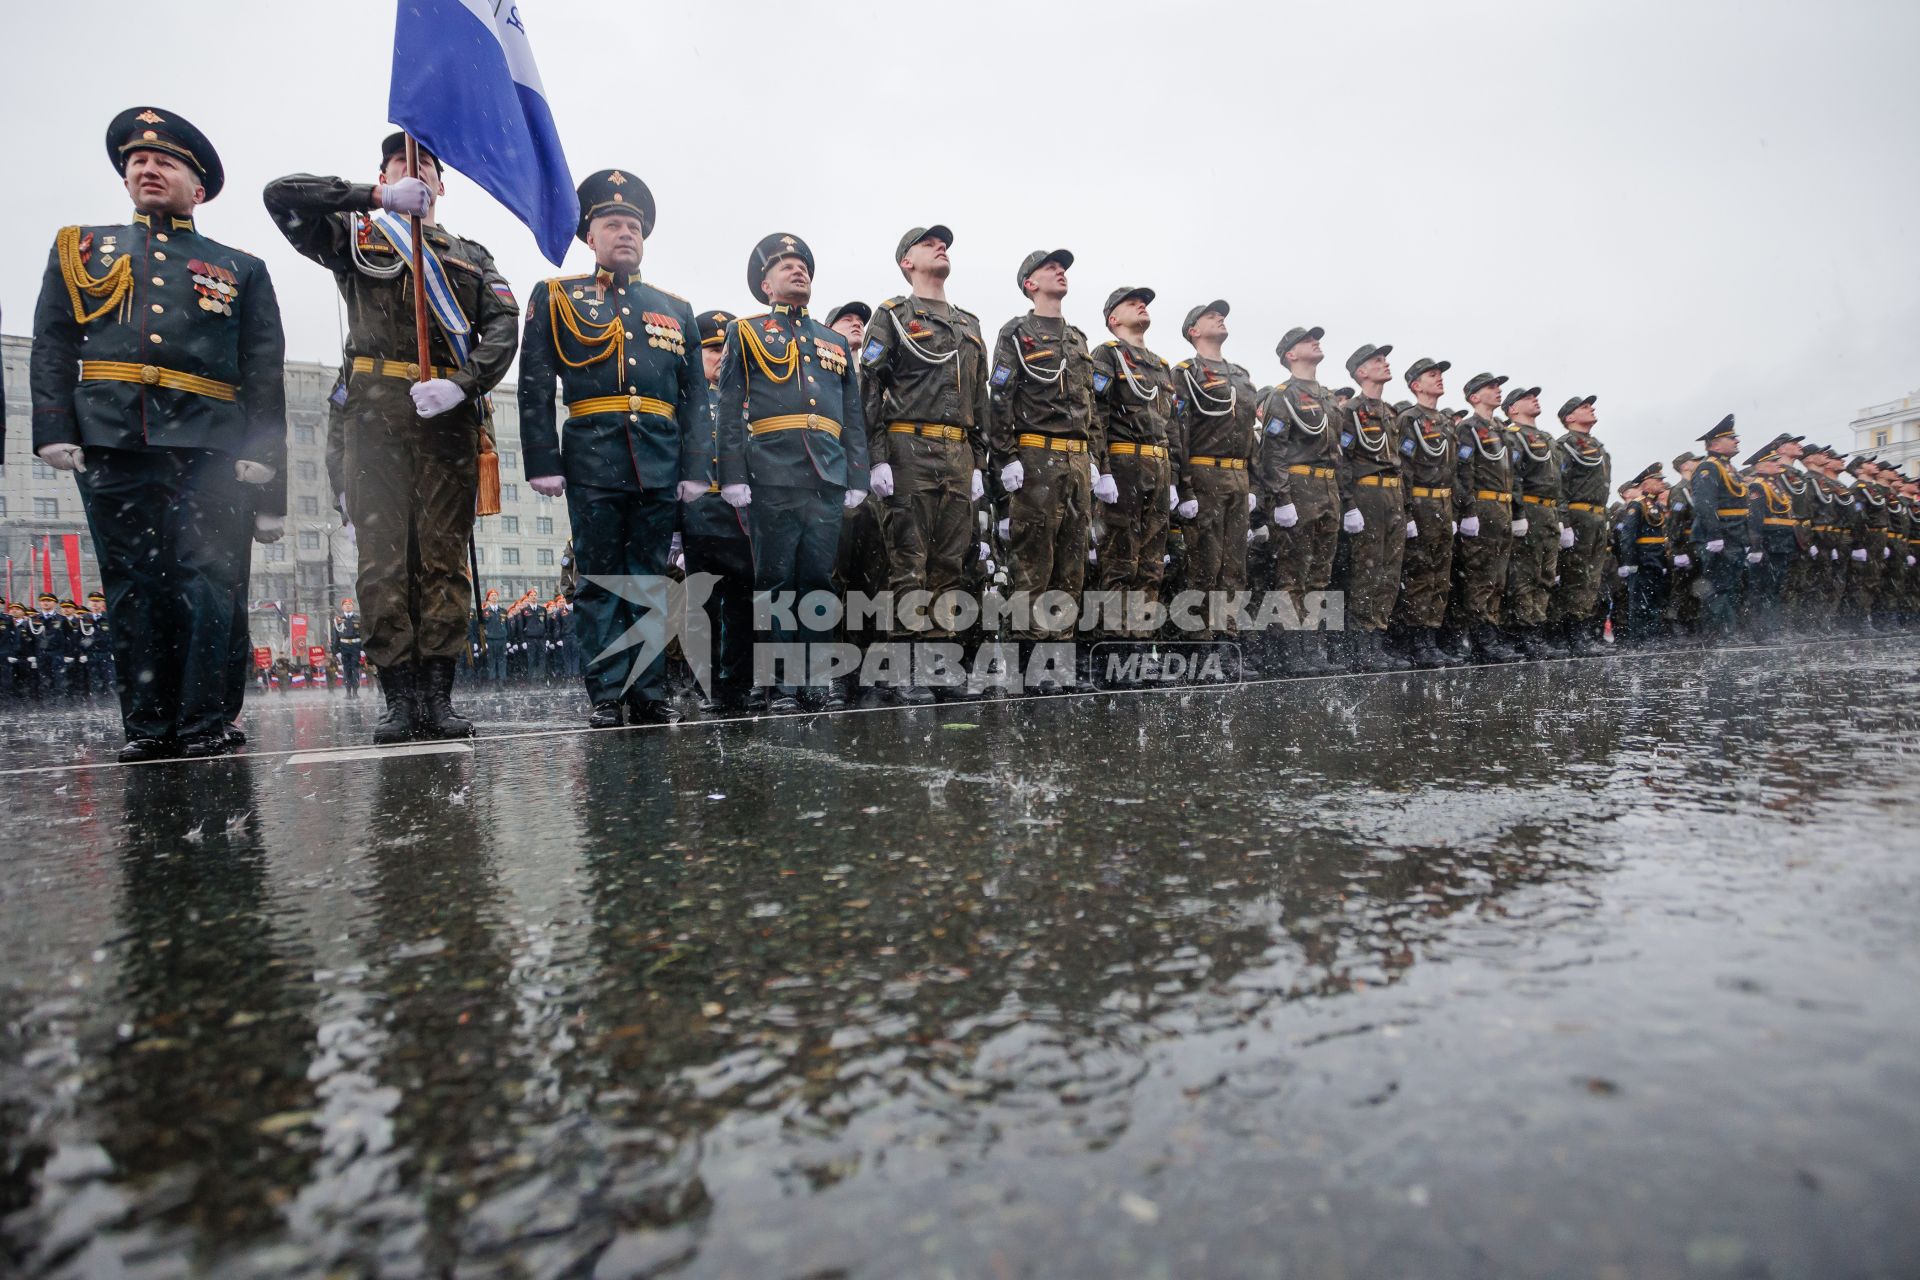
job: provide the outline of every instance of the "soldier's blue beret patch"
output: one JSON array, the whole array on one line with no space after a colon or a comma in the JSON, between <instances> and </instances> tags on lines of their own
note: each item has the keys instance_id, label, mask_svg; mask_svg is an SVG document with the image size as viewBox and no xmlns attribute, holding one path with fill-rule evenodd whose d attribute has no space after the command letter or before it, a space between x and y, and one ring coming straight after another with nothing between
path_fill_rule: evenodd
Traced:
<instances>
[{"instance_id":1,"label":"soldier's blue beret patch","mask_svg":"<svg viewBox=\"0 0 1920 1280\"><path fill-rule=\"evenodd\" d=\"M346 382L342 382L333 389L328 398L330 403L337 408L345 407L348 397L348 390Z\"/></svg>"},{"instance_id":2,"label":"soldier's blue beret patch","mask_svg":"<svg viewBox=\"0 0 1920 1280\"><path fill-rule=\"evenodd\" d=\"M1003 364L995 367L992 376L992 385L997 386L1004 386L1010 376L1011 371L1010 367Z\"/></svg>"},{"instance_id":3,"label":"soldier's blue beret patch","mask_svg":"<svg viewBox=\"0 0 1920 1280\"><path fill-rule=\"evenodd\" d=\"M1284 421L1275 419L1269 421L1266 426L1266 431L1269 436L1278 437L1284 435L1286 431L1286 425Z\"/></svg>"},{"instance_id":4,"label":"soldier's blue beret patch","mask_svg":"<svg viewBox=\"0 0 1920 1280\"><path fill-rule=\"evenodd\" d=\"M1176 413L1180 412L1184 410L1184 398L1177 398L1175 402L1174 409Z\"/></svg>"},{"instance_id":5,"label":"soldier's blue beret patch","mask_svg":"<svg viewBox=\"0 0 1920 1280\"><path fill-rule=\"evenodd\" d=\"M1103 392L1111 382L1111 377L1103 373L1096 372L1093 377L1093 386L1096 393Z\"/></svg>"},{"instance_id":6,"label":"soldier's blue beret patch","mask_svg":"<svg viewBox=\"0 0 1920 1280\"><path fill-rule=\"evenodd\" d=\"M1415 450L1415 445L1413 441L1409 439L1402 442L1400 451L1404 454L1410 456L1414 454Z\"/></svg>"},{"instance_id":7,"label":"soldier's blue beret patch","mask_svg":"<svg viewBox=\"0 0 1920 1280\"><path fill-rule=\"evenodd\" d=\"M1464 460L1470 460L1473 455L1473 449L1471 445L1464 445L1459 448L1458 455L1459 459Z\"/></svg>"},{"instance_id":8,"label":"soldier's blue beret patch","mask_svg":"<svg viewBox=\"0 0 1920 1280\"><path fill-rule=\"evenodd\" d=\"M876 338L868 342L862 354L862 363L871 363L878 359L884 352L884 345Z\"/></svg>"},{"instance_id":9,"label":"soldier's blue beret patch","mask_svg":"<svg viewBox=\"0 0 1920 1280\"><path fill-rule=\"evenodd\" d=\"M1340 438L1340 444L1343 449L1351 445L1353 438L1352 433L1343 433Z\"/></svg>"}]
</instances>

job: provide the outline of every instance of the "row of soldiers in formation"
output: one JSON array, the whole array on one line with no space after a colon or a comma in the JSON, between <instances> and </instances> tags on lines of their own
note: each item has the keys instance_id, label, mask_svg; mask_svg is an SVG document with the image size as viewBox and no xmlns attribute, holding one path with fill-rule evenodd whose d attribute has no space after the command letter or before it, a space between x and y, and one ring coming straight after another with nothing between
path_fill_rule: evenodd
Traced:
<instances>
[{"instance_id":1,"label":"row of soldiers in formation","mask_svg":"<svg viewBox=\"0 0 1920 1280\"><path fill-rule=\"evenodd\" d=\"M100 591L87 594L84 607L71 598L61 599L50 591L42 591L31 609L25 600L10 600L0 621L0 697L43 698L99 695L113 689L114 667L104 595Z\"/></svg>"},{"instance_id":2,"label":"row of soldiers in formation","mask_svg":"<svg viewBox=\"0 0 1920 1280\"><path fill-rule=\"evenodd\" d=\"M1404 411L1387 404L1390 346L1362 345L1346 363L1358 390L1343 406L1318 379L1323 331L1300 325L1276 346L1289 380L1262 393L1223 353L1230 307L1220 299L1190 308L1180 328L1194 355L1171 363L1146 347L1152 289L1116 288L1102 311L1112 339L1094 346L1062 316L1072 252L1038 249L1019 262L1014 282L1028 310L987 342L978 318L946 300L953 232L938 224L908 229L893 255L907 290L879 306L812 315L813 251L799 235L769 234L748 253L746 282L762 313L701 312L640 276L656 200L631 170L603 169L580 184L578 236L594 254L594 270L538 283L522 310L484 247L441 226L438 158L392 134L372 183L297 174L267 184L266 209L293 247L334 274L349 326L335 416L343 510L357 529L366 648L386 698L376 742L470 735L450 696L469 638L474 586L466 567L480 477L492 450L485 400L519 353L522 451L531 488L567 500L580 581L575 604L593 726L676 720L662 657L636 672L623 638L659 603L607 588L609 579L661 580L678 537L685 571L714 575L723 709L753 698L774 713L837 697L831 688L741 685L748 642L830 642L827 620L781 612L755 637L752 598L832 591L862 564L869 584L937 596L963 586L983 502L1014 593L1078 595L1085 586L1155 594L1177 541L1185 589L1285 591L1300 614L1329 585L1345 540L1345 631L1335 640L1302 631L1259 637L1258 662L1288 671L1442 662L1450 622L1482 658L1591 642L1605 549L1610 468L1589 395L1561 407L1562 437L1540 428L1540 392L1483 372L1466 381L1466 417L1438 408L1448 362L1415 360ZM42 282L32 360L35 452L78 473L103 572L130 760L217 754L232 746L223 711L251 538L273 540L285 531L283 340L272 283L261 260L201 235L194 210L224 185L220 159L203 133L171 112L143 106L110 122L106 148L136 207L129 223L62 228ZM1730 418L1713 431L1692 484L1691 550L1713 627L1732 626L1751 571L1770 563L1747 531L1755 488L1728 464L1737 448ZM1845 552L1892 564L1878 496ZM1038 613L1013 638L1025 646L1070 639ZM426 362L417 358L416 285L432 315ZM907 703L934 696L908 678L891 691ZM1863 495L1890 487L1857 471ZM1397 622L1405 656L1385 643Z\"/></svg>"}]
</instances>

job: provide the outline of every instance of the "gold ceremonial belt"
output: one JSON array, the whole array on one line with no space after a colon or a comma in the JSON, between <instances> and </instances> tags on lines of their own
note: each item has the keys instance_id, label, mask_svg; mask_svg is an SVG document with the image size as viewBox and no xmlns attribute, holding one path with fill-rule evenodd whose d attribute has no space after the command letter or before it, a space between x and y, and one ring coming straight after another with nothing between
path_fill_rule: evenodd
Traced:
<instances>
[{"instance_id":1,"label":"gold ceremonial belt","mask_svg":"<svg viewBox=\"0 0 1920 1280\"><path fill-rule=\"evenodd\" d=\"M1164 446L1152 444L1137 444L1133 442L1118 441L1109 444L1108 452L1112 456L1127 456L1136 455L1146 458L1168 458L1168 449Z\"/></svg>"},{"instance_id":2,"label":"gold ceremonial belt","mask_svg":"<svg viewBox=\"0 0 1920 1280\"><path fill-rule=\"evenodd\" d=\"M1568 502L1567 506L1569 510L1598 514L1604 514L1604 508L1596 504L1576 502Z\"/></svg>"},{"instance_id":3,"label":"gold ceremonial belt","mask_svg":"<svg viewBox=\"0 0 1920 1280\"><path fill-rule=\"evenodd\" d=\"M1522 495L1522 502L1537 505L1557 505L1557 500L1549 497L1533 495Z\"/></svg>"},{"instance_id":4,"label":"gold ceremonial belt","mask_svg":"<svg viewBox=\"0 0 1920 1280\"><path fill-rule=\"evenodd\" d=\"M750 422L749 429L752 435L756 437L766 434L792 430L811 429L825 432L838 439L843 431L839 423L829 418L813 414L789 414L769 417Z\"/></svg>"},{"instance_id":5,"label":"gold ceremonial belt","mask_svg":"<svg viewBox=\"0 0 1920 1280\"><path fill-rule=\"evenodd\" d=\"M1087 450L1087 442L1081 439L1049 436L1035 433L1022 433L1017 436L1016 443L1018 447L1038 448L1071 453L1081 453Z\"/></svg>"},{"instance_id":6,"label":"gold ceremonial belt","mask_svg":"<svg viewBox=\"0 0 1920 1280\"><path fill-rule=\"evenodd\" d=\"M1750 514L1747 508L1724 508L1716 509L1716 515L1721 518L1730 518L1746 516Z\"/></svg>"},{"instance_id":7,"label":"gold ceremonial belt","mask_svg":"<svg viewBox=\"0 0 1920 1280\"><path fill-rule=\"evenodd\" d=\"M352 371L356 373L377 373L382 376L419 381L422 368L419 364L360 356L355 356L352 362ZM440 367L428 367L428 376L436 378L446 377L451 371Z\"/></svg>"},{"instance_id":8,"label":"gold ceremonial belt","mask_svg":"<svg viewBox=\"0 0 1920 1280\"><path fill-rule=\"evenodd\" d=\"M1452 493L1451 489L1414 486L1409 489L1411 495L1418 498L1435 499L1451 499Z\"/></svg>"},{"instance_id":9,"label":"gold ceremonial belt","mask_svg":"<svg viewBox=\"0 0 1920 1280\"><path fill-rule=\"evenodd\" d=\"M1476 499L1485 501L1510 502L1512 496L1510 492L1506 492L1486 490L1477 490Z\"/></svg>"},{"instance_id":10,"label":"gold ceremonial belt","mask_svg":"<svg viewBox=\"0 0 1920 1280\"><path fill-rule=\"evenodd\" d=\"M1335 477L1335 470L1331 468L1306 465L1290 465L1285 469L1291 474L1330 479Z\"/></svg>"},{"instance_id":11,"label":"gold ceremonial belt","mask_svg":"<svg viewBox=\"0 0 1920 1280\"><path fill-rule=\"evenodd\" d=\"M578 417L606 413L649 414L670 419L676 417L672 404L656 399L637 395L617 395L584 399L567 405L570 417Z\"/></svg>"},{"instance_id":12,"label":"gold ceremonial belt","mask_svg":"<svg viewBox=\"0 0 1920 1280\"><path fill-rule=\"evenodd\" d=\"M912 434L934 439L957 442L966 439L965 429L956 425L933 423L894 422L889 424L887 429L890 434Z\"/></svg>"},{"instance_id":13,"label":"gold ceremonial belt","mask_svg":"<svg viewBox=\"0 0 1920 1280\"><path fill-rule=\"evenodd\" d=\"M1361 486L1374 487L1400 487L1401 481L1397 476L1377 475L1357 477L1356 483Z\"/></svg>"},{"instance_id":14,"label":"gold ceremonial belt","mask_svg":"<svg viewBox=\"0 0 1920 1280\"><path fill-rule=\"evenodd\" d=\"M158 386L179 390L230 403L237 400L237 388L229 384L156 366L119 362L83 360L81 366L81 381L108 381Z\"/></svg>"},{"instance_id":15,"label":"gold ceremonial belt","mask_svg":"<svg viewBox=\"0 0 1920 1280\"><path fill-rule=\"evenodd\" d=\"M1642 536L1635 539L1636 544L1660 544L1669 541L1665 536Z\"/></svg>"},{"instance_id":16,"label":"gold ceremonial belt","mask_svg":"<svg viewBox=\"0 0 1920 1280\"><path fill-rule=\"evenodd\" d=\"M1779 526L1792 527L1798 524L1796 520L1790 517L1767 517L1763 519L1763 526Z\"/></svg>"},{"instance_id":17,"label":"gold ceremonial belt","mask_svg":"<svg viewBox=\"0 0 1920 1280\"><path fill-rule=\"evenodd\" d=\"M1232 470L1245 470L1248 464L1246 459L1219 457L1201 455L1188 458L1190 465L1213 467Z\"/></svg>"}]
</instances>

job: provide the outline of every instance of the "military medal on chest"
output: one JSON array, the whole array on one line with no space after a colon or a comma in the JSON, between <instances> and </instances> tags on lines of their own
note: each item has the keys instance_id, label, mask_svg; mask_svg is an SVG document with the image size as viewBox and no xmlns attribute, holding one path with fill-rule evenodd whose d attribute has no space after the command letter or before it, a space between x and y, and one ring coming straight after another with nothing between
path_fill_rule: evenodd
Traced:
<instances>
[{"instance_id":1,"label":"military medal on chest","mask_svg":"<svg viewBox=\"0 0 1920 1280\"><path fill-rule=\"evenodd\" d=\"M221 266L194 259L188 265L195 288L198 305L203 311L232 316L232 304L237 294L237 278L234 273Z\"/></svg>"}]
</instances>

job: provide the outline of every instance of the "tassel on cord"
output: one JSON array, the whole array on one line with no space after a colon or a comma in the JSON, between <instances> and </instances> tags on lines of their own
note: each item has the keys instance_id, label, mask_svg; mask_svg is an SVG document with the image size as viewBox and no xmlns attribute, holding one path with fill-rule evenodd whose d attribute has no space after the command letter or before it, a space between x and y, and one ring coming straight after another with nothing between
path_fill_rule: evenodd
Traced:
<instances>
[{"instance_id":1,"label":"tassel on cord","mask_svg":"<svg viewBox=\"0 0 1920 1280\"><path fill-rule=\"evenodd\" d=\"M56 238L56 252L76 321L83 325L101 317L118 306L124 310L118 318L124 323L131 315L124 308L130 306L133 267L131 255L120 257L102 277L93 277L88 271L80 249L81 229L77 225L59 228ZM87 312L81 295L104 300L97 309Z\"/></svg>"}]
</instances>

